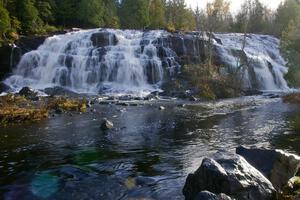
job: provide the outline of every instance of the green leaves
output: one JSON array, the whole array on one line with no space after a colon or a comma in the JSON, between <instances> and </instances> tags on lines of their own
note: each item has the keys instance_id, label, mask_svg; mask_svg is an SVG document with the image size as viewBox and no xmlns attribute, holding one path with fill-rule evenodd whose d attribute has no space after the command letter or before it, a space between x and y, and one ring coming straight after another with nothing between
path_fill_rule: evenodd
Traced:
<instances>
[{"instance_id":1,"label":"green leaves","mask_svg":"<svg viewBox=\"0 0 300 200\"><path fill-rule=\"evenodd\" d=\"M148 27L150 23L149 18L149 12L148 8L149 4L149 0L123 0L121 4L120 12L120 16L121 22L123 28L128 28L132 29L137 28L137 29L146 28Z\"/></svg>"}]
</instances>

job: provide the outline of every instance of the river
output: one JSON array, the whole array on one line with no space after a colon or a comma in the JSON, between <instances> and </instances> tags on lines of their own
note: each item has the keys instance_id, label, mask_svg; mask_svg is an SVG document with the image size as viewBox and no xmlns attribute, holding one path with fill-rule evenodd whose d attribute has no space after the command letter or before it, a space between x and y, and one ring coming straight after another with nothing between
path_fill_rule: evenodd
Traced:
<instances>
[{"instance_id":1,"label":"river","mask_svg":"<svg viewBox=\"0 0 300 200\"><path fill-rule=\"evenodd\" d=\"M1 127L0 132L0 194L5 200L66 199L78 200L89 199L170 199L177 200L184 199L181 191L187 175L199 167L203 158L221 149L233 151L238 145L279 148L300 154L299 137L291 128L291 122L293 117L300 114L300 107L282 103L281 98L271 96L255 96L210 102L194 103L175 100L143 101L131 102L131 106L126 107L114 104L108 105L95 104L90 111L80 114L66 114L54 116L44 121L26 124ZM102 118L107 118L114 123L114 129L104 132L100 128ZM165 106L166 110L159 110L160 105Z\"/></svg>"}]
</instances>

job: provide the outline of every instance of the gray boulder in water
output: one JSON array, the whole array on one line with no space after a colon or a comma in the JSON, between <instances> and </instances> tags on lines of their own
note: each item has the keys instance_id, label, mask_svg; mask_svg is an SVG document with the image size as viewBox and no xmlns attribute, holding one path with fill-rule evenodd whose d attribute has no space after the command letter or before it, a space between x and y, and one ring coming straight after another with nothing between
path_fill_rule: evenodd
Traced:
<instances>
[{"instance_id":1,"label":"gray boulder in water","mask_svg":"<svg viewBox=\"0 0 300 200\"><path fill-rule=\"evenodd\" d=\"M199 193L198 194L194 199L195 200L233 200L230 197L224 194L221 194L217 195L208 191L203 191Z\"/></svg>"},{"instance_id":2,"label":"gray boulder in water","mask_svg":"<svg viewBox=\"0 0 300 200\"><path fill-rule=\"evenodd\" d=\"M244 147L239 147L236 149L236 153L242 156L253 166L257 169L265 176L268 178L276 189L282 189L288 182L288 181L298 173L300 164L300 157L296 155L287 153L280 150L256 149L248 149Z\"/></svg>"},{"instance_id":3,"label":"gray boulder in water","mask_svg":"<svg viewBox=\"0 0 300 200\"><path fill-rule=\"evenodd\" d=\"M223 193L239 200L270 200L274 199L275 190L270 181L265 177L256 169L247 162L242 156L235 154L227 152L218 152L211 158L205 158L202 163L198 170L193 174L189 174L184 187L183 192L187 200L194 200L201 191L209 191L218 194Z\"/></svg>"},{"instance_id":4,"label":"gray boulder in water","mask_svg":"<svg viewBox=\"0 0 300 200\"><path fill-rule=\"evenodd\" d=\"M112 129L114 125L113 124L113 123L105 118L104 117L102 124L101 125L101 129L104 131Z\"/></svg>"}]
</instances>

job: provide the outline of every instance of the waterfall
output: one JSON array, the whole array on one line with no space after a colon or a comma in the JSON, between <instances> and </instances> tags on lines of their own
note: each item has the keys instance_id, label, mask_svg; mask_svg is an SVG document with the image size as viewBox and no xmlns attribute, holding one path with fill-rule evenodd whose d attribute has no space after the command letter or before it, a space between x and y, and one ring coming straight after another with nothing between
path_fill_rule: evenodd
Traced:
<instances>
[{"instance_id":1,"label":"waterfall","mask_svg":"<svg viewBox=\"0 0 300 200\"><path fill-rule=\"evenodd\" d=\"M215 34L215 36L219 42L215 42L214 46L215 45L218 56L222 62L228 67L235 68L240 65L244 64L244 71L242 75L244 83L244 88L261 90L268 91L288 90L289 88L285 79L284 80L284 75L288 72L288 68L286 67L286 63L282 57L279 50L279 42L280 42L277 38L267 35L252 34L248 34L245 41L245 45L244 52L242 52L242 47L244 38L244 34L230 33L228 34ZM240 63L240 59L243 53L244 55L244 63Z\"/></svg>"},{"instance_id":2,"label":"waterfall","mask_svg":"<svg viewBox=\"0 0 300 200\"><path fill-rule=\"evenodd\" d=\"M157 49L154 45L154 41L164 33L163 31L149 31L145 32L136 30L128 30L97 29L93 30L83 30L62 35L58 35L48 38L37 50L29 52L23 56L19 64L12 77L8 78L5 82L14 88L19 89L25 86L29 86L36 89L44 89L48 87L61 86L80 93L92 93L92 94L104 92L109 93L131 93L150 92L159 88L164 76L164 71L162 67L162 62L158 55Z\"/></svg>"},{"instance_id":3,"label":"waterfall","mask_svg":"<svg viewBox=\"0 0 300 200\"><path fill-rule=\"evenodd\" d=\"M83 30L50 37L36 50L29 52L23 56L12 76L4 82L16 91L26 86L41 90L51 87L60 86L79 93L86 93L97 94L101 93L110 94L147 94L153 91L160 90L160 86L180 71L180 66L191 62L198 63L205 60L204 44L205 40L199 33L193 32L184 34L178 33L170 33L158 30L150 31L105 29L94 29L90 30ZM245 57L247 66L242 73L245 88L261 90L284 90L289 89L283 75L287 72L284 60L279 51L279 40L271 36L250 34L246 36L246 48L242 52L243 34L230 33L232 34L214 34L213 50L218 62L227 68L236 68L239 64L241 56Z\"/></svg>"}]
</instances>

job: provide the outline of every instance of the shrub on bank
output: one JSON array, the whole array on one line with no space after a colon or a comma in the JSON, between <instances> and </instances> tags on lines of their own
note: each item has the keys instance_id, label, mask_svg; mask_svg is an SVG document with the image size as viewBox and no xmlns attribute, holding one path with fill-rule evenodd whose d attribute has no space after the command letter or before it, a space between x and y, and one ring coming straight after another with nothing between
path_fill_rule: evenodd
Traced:
<instances>
[{"instance_id":1,"label":"shrub on bank","mask_svg":"<svg viewBox=\"0 0 300 200\"><path fill-rule=\"evenodd\" d=\"M286 103L300 104L300 93L292 93L290 94L289 94L283 97L283 101Z\"/></svg>"},{"instance_id":2,"label":"shrub on bank","mask_svg":"<svg viewBox=\"0 0 300 200\"><path fill-rule=\"evenodd\" d=\"M187 65L183 66L181 70L182 72L176 79L169 83L169 87L171 87L166 90L174 89L172 90L184 92L189 90L193 91L193 95L199 98L208 100L212 100L224 98L229 98L233 97L240 96L241 92L240 83L237 83L237 79L233 78L237 76L224 75L226 74L222 75L219 72L220 67L214 65L210 65L206 63L195 65Z\"/></svg>"}]
</instances>

